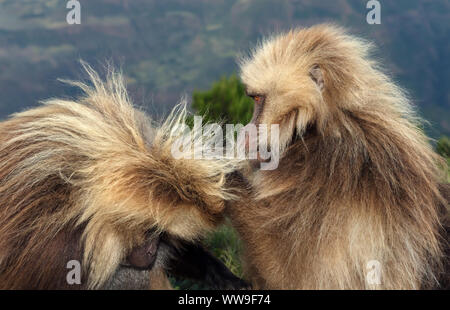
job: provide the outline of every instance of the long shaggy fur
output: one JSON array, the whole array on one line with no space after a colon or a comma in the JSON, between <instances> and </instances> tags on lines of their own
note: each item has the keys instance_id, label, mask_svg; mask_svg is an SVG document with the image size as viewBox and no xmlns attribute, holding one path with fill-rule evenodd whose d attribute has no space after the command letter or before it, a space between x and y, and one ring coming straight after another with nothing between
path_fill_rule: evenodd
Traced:
<instances>
[{"instance_id":1,"label":"long shaggy fur","mask_svg":"<svg viewBox=\"0 0 450 310\"><path fill-rule=\"evenodd\" d=\"M173 159L170 148L174 139L171 134L185 121L186 109L179 106L164 124L156 125L144 113L132 107L120 74L111 72L104 83L90 67L85 66L90 78L91 86L78 82L71 82L83 90L84 96L76 101L55 99L46 101L43 106L17 114L0 124L0 288L48 288L57 287L66 281L67 270L65 264L72 259L82 258L83 276L89 288L99 288L107 281L130 249L141 243L149 230L163 231L186 240L193 240L220 221L225 201L233 197L225 188L225 174L234 169L232 161L215 160L199 161L188 159ZM74 250L66 245L79 242L80 246Z\"/></svg>"},{"instance_id":2,"label":"long shaggy fur","mask_svg":"<svg viewBox=\"0 0 450 310\"><path fill-rule=\"evenodd\" d=\"M352 36L334 25L320 25L306 29L299 29L265 40L241 65L241 76L248 92L265 96L265 102L257 123L280 124L282 155L278 169L271 171L255 171L246 175L251 186L250 199L230 206L229 213L246 246L245 260L248 274L256 287L274 289L412 289L442 287L446 274L443 266L448 260L445 253L448 243L444 227L448 212L448 200L442 197L439 184L442 180L442 160L433 150L419 126L420 122L403 91L384 73L370 56L371 45ZM366 280L370 271L367 264L375 259L381 264L381 285L372 285ZM311 71L321 69L324 82L323 91L311 76Z\"/></svg>"}]
</instances>

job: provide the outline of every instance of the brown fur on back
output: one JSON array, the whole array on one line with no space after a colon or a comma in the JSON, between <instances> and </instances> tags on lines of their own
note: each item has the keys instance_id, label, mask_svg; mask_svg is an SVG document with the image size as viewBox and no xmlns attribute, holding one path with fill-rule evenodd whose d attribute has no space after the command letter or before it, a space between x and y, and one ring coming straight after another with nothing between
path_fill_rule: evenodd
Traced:
<instances>
[{"instance_id":1,"label":"brown fur on back","mask_svg":"<svg viewBox=\"0 0 450 310\"><path fill-rule=\"evenodd\" d=\"M440 205L448 213L447 201L441 195L438 184L442 179L442 161L433 150L418 125L419 121L404 94L369 56L369 44L348 34L334 25L321 25L306 29L300 29L269 39L256 49L250 58L243 61L241 77L249 92L266 96L266 102L259 123L280 124L282 155L278 168L271 171L256 171L246 175L250 185L250 199L230 206L229 213L246 245L245 261L249 275L256 287L274 289L415 289L442 286L443 266L446 259L443 249L448 247ZM366 279L368 273L367 264L375 260L381 265L381 285L369 284ZM310 77L310 69L317 65L323 72L324 88L322 92Z\"/></svg>"},{"instance_id":2,"label":"brown fur on back","mask_svg":"<svg viewBox=\"0 0 450 310\"><path fill-rule=\"evenodd\" d=\"M93 86L75 82L86 94L77 101L55 99L47 101L43 106L17 114L0 124L0 289L36 289L63 288L66 282L66 265L69 260L80 260L83 268L83 287L99 288L110 278L131 249L143 242L147 232L153 228L157 233L162 231L185 240L194 240L221 220L225 200L233 198L225 187L225 174L232 170L231 163L218 160L200 161L173 158L171 152L173 137L170 133L185 121L185 110L180 109L172 114L164 124L158 126L130 103L120 74L112 72L104 83L90 67L85 66Z\"/></svg>"}]
</instances>

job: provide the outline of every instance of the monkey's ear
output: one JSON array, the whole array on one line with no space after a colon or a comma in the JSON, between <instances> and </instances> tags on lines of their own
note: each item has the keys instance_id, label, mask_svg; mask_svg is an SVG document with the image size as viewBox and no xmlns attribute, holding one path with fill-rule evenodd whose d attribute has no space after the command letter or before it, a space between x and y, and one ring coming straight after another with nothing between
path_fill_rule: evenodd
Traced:
<instances>
[{"instance_id":1,"label":"monkey's ear","mask_svg":"<svg viewBox=\"0 0 450 310\"><path fill-rule=\"evenodd\" d=\"M316 64L310 69L309 74L311 78L316 84L319 88L321 92L322 91L324 87L324 83L323 74L321 69L319 65Z\"/></svg>"}]
</instances>

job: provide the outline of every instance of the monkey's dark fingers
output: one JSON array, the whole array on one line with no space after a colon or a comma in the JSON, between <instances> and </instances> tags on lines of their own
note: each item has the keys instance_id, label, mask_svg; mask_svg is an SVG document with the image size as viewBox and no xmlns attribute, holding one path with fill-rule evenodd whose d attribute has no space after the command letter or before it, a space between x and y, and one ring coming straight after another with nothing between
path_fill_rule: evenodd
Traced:
<instances>
[{"instance_id":1,"label":"monkey's dark fingers","mask_svg":"<svg viewBox=\"0 0 450 310\"><path fill-rule=\"evenodd\" d=\"M181 277L188 278L202 282L212 289L245 289L249 288L249 284L237 277L219 260L200 245L181 241L181 247L173 248L174 253L168 264L168 271L171 275Z\"/></svg>"},{"instance_id":2,"label":"monkey's dark fingers","mask_svg":"<svg viewBox=\"0 0 450 310\"><path fill-rule=\"evenodd\" d=\"M208 277L207 282L210 283L210 286L215 289L230 290L248 290L252 289L250 284L244 280L237 277L223 265L224 268L217 268L217 266L209 269L211 270L207 273Z\"/></svg>"}]
</instances>

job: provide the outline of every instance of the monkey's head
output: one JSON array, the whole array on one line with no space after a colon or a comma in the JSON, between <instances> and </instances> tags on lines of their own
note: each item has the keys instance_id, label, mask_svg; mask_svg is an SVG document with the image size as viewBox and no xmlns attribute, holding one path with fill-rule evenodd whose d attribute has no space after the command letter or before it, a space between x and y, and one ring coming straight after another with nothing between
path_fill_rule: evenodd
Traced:
<instances>
[{"instance_id":1,"label":"monkey's head","mask_svg":"<svg viewBox=\"0 0 450 310\"><path fill-rule=\"evenodd\" d=\"M363 41L346 34L341 28L331 25L319 25L311 28L293 30L281 35L270 38L260 44L249 57L241 61L241 78L246 87L247 94L254 99L254 113L251 122L255 124L280 124L280 146L281 152L296 136L301 136L310 129L314 129L317 133L324 135L339 135L345 128L345 114L358 109L373 109L377 105L371 103L367 89L376 92L397 91L381 87L377 90L377 85L382 85L387 78L375 68L367 56L371 46Z\"/></svg>"},{"instance_id":2,"label":"monkey's head","mask_svg":"<svg viewBox=\"0 0 450 310\"><path fill-rule=\"evenodd\" d=\"M39 257L52 239L54 249L63 253L64 247L73 243L63 241L71 237L77 245L77 259L83 255L83 268L89 271L89 287L100 287L114 272L119 264L128 264L140 268L150 268L158 261L165 242L180 239L187 242L194 241L213 228L221 221L225 201L234 197L226 183L226 174L235 170L231 160L199 160L192 158L175 158L172 153L172 147L177 138L172 132L186 122L185 108L175 110L164 124L157 124L129 102L122 76L115 72L110 72L105 82L89 66L84 65L93 86L77 82L72 83L82 88L86 95L75 101L53 99L42 106L16 115L9 121L0 124L2 135L0 143L0 230L2 237L0 249L16 249L23 259L12 251L8 259L25 263L34 270L35 266L34 257L31 252ZM15 270L11 269L11 278L15 277Z\"/></svg>"},{"instance_id":3,"label":"monkey's head","mask_svg":"<svg viewBox=\"0 0 450 310\"><path fill-rule=\"evenodd\" d=\"M126 111L133 116L132 128L121 128L119 123L114 127L117 134L107 151L100 156L101 160L91 162L86 174L82 170L79 187L84 189L77 200L88 205L84 210L81 220L88 223L84 232L86 237L86 254L101 258L108 257L111 261L108 265L112 268L124 262L139 268L147 268L160 261L163 266L166 254L160 248L177 241L196 241L218 225L222 221L225 201L235 198L233 190L226 185L226 174L235 170L233 162L224 160L199 160L192 158L175 158L172 152L172 148L178 136L173 134L177 125L185 123L185 109L173 113L165 123L156 127L151 123L150 119L134 110ZM105 279L110 273L102 269L103 274L93 278ZM125 115L116 111L115 115ZM125 142L116 147L119 141Z\"/></svg>"}]
</instances>

